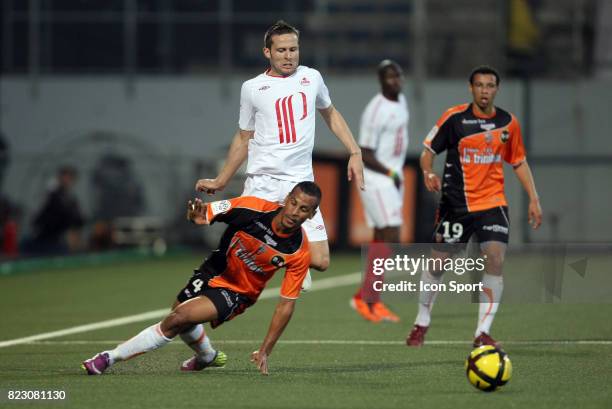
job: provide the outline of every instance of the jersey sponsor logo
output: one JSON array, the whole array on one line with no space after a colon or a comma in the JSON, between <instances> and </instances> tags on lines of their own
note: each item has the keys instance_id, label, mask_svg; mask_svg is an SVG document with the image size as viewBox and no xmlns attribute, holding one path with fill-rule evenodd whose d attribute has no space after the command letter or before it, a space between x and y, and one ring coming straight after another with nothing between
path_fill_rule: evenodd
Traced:
<instances>
[{"instance_id":1,"label":"jersey sponsor logo","mask_svg":"<svg viewBox=\"0 0 612 409\"><path fill-rule=\"evenodd\" d=\"M303 77L300 82L300 83L302 86L306 86L310 85L310 82L307 77Z\"/></svg>"},{"instance_id":2,"label":"jersey sponsor logo","mask_svg":"<svg viewBox=\"0 0 612 409\"><path fill-rule=\"evenodd\" d=\"M275 109L279 134L279 143L284 144L295 143L297 140L295 125L293 98L295 96L301 96L302 102L302 116L299 120L305 119L308 113L307 110L307 102L305 93L299 91L299 93L279 98L275 102Z\"/></svg>"},{"instance_id":3,"label":"jersey sponsor logo","mask_svg":"<svg viewBox=\"0 0 612 409\"><path fill-rule=\"evenodd\" d=\"M252 252L244 245L240 239L236 239L229 245L232 247L236 247L235 253L234 253L237 258L240 259L249 270L255 273L264 275L263 269L257 264L256 260L257 250Z\"/></svg>"},{"instance_id":4,"label":"jersey sponsor logo","mask_svg":"<svg viewBox=\"0 0 612 409\"><path fill-rule=\"evenodd\" d=\"M213 216L225 212L231 208L231 202L228 200L221 200L223 201L218 201L210 203L211 209Z\"/></svg>"},{"instance_id":5,"label":"jersey sponsor logo","mask_svg":"<svg viewBox=\"0 0 612 409\"><path fill-rule=\"evenodd\" d=\"M283 257L279 255L275 255L271 260L271 264L279 268L283 267L285 263L285 261Z\"/></svg>"},{"instance_id":6,"label":"jersey sponsor logo","mask_svg":"<svg viewBox=\"0 0 612 409\"><path fill-rule=\"evenodd\" d=\"M501 142L505 144L509 139L510 138L510 134L508 130L503 130L500 135L500 138Z\"/></svg>"},{"instance_id":7,"label":"jersey sponsor logo","mask_svg":"<svg viewBox=\"0 0 612 409\"><path fill-rule=\"evenodd\" d=\"M266 235L265 233L264 238L267 244L274 247L278 245L278 243L271 237L267 234Z\"/></svg>"},{"instance_id":8,"label":"jersey sponsor logo","mask_svg":"<svg viewBox=\"0 0 612 409\"><path fill-rule=\"evenodd\" d=\"M273 234L272 230L268 227L259 221L257 221L259 220L255 221L255 224L269 235L272 236Z\"/></svg>"},{"instance_id":9,"label":"jersey sponsor logo","mask_svg":"<svg viewBox=\"0 0 612 409\"><path fill-rule=\"evenodd\" d=\"M234 303L234 302L227 291L224 289L223 288L220 292L224 298L228 307L233 307Z\"/></svg>"},{"instance_id":10,"label":"jersey sponsor logo","mask_svg":"<svg viewBox=\"0 0 612 409\"><path fill-rule=\"evenodd\" d=\"M426 137L425 141L431 141L435 136L438 132L439 129L437 125L430 130L430 131Z\"/></svg>"},{"instance_id":11,"label":"jersey sponsor logo","mask_svg":"<svg viewBox=\"0 0 612 409\"><path fill-rule=\"evenodd\" d=\"M508 227L503 226L501 225L496 224L492 225L483 225L482 230L495 232L498 233L508 234Z\"/></svg>"},{"instance_id":12,"label":"jersey sponsor logo","mask_svg":"<svg viewBox=\"0 0 612 409\"><path fill-rule=\"evenodd\" d=\"M461 158L462 163L467 164L480 164L487 165L493 163L501 163L502 159L500 154L496 154L487 152L484 153L477 149L471 148L464 148Z\"/></svg>"},{"instance_id":13,"label":"jersey sponsor logo","mask_svg":"<svg viewBox=\"0 0 612 409\"><path fill-rule=\"evenodd\" d=\"M462 124L467 125L485 124L486 122L486 120L482 119L464 119L466 118L462 119Z\"/></svg>"},{"instance_id":14,"label":"jersey sponsor logo","mask_svg":"<svg viewBox=\"0 0 612 409\"><path fill-rule=\"evenodd\" d=\"M257 90L260 91L264 91L270 88L270 86L269 85L265 85L261 87Z\"/></svg>"}]
</instances>

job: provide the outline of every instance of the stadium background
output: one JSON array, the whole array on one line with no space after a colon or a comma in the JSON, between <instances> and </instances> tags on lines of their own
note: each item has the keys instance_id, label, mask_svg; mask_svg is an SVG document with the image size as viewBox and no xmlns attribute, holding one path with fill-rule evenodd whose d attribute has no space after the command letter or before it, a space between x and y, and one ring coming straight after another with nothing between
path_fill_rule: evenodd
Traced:
<instances>
[{"instance_id":1,"label":"stadium background","mask_svg":"<svg viewBox=\"0 0 612 409\"><path fill-rule=\"evenodd\" d=\"M512 222L512 251L520 251L532 243L606 243L611 241L612 159L612 115L612 2L605 0L387 0L231 1L165 0L2 0L0 103L2 227L10 220L17 229L18 241L28 234L29 225L58 166L67 164L77 168L80 176L75 190L87 220L83 233L83 250L69 257L33 260L10 253L0 257L0 307L9 313L0 322L0 342L164 307L214 241L221 228L197 230L184 221L184 202L192 196L195 179L215 175L237 126L240 83L265 70L266 62L261 53L263 31L280 17L301 29L301 62L322 71L334 102L357 137L360 113L378 87L374 68L383 57L397 60L406 70L405 90L411 111L409 157L406 164L407 209L403 237L408 242L425 242L431 231L435 198L424 192L416 163L423 138L445 108L469 100L466 77L473 66L485 63L499 68L502 80L496 103L518 115L544 211L544 225L535 233L526 226L526 199L509 168L505 170ZM462 394L465 386L459 367L468 345L453 344L459 333L469 339L474 311L471 305L440 306L440 327L430 335L441 344L421 356L400 346L415 306L396 304L404 323L378 332L359 320L346 306L353 289L339 286L331 299L327 291L313 292L285 337L300 347L297 359L292 344L280 345L276 367L291 383L275 385L297 392L289 398L248 377L256 386L243 384L243 374L252 374L245 357L254 346L231 341L260 339L274 304L266 300L247 318L214 335L239 363L219 379L205 378L212 388L222 388L225 381L238 383L247 395L261 388L271 395L258 401L262 407L302 406L313 395L320 399L306 407L398 407L413 396L398 379L409 378L425 403L441 404L449 397L426 382L427 376L441 380L452 393ZM523 403L540 407L577 402L587 390L592 407L605 407L611 400L602 382L612 371L609 364L602 366L597 354L610 355L609 305L502 307L498 328L523 372L512 385L520 396L507 394L500 407ZM73 378L75 363L103 347L90 342L126 339L146 323L138 323L61 338L2 348L0 387L68 387L77 402L88 401L89 383ZM316 179L323 184L326 199L323 209L333 246L332 267L326 277L340 277L359 270L359 244L368 240L355 190L344 181L345 152L319 119L315 151ZM102 389L123 391L131 406L144 408L151 397L133 392L144 386L128 376L156 373L160 367L145 358ZM160 356L163 377L152 381L181 390L198 384L170 375L175 361L186 352L175 348ZM107 252L92 252L87 243L98 222L115 229ZM397 394L391 399L354 393L359 384ZM603 272L610 266L608 247L593 256ZM241 193L242 179L238 174L222 195L231 196ZM459 407L473 405L474 395L453 395ZM374 347L383 364L362 362ZM90 289L110 286L116 291L103 297ZM325 376L334 377L327 390L314 387ZM151 248L167 256L150 260ZM546 377L544 394L534 385ZM212 403L224 404L223 395L214 395ZM42 380L49 373L58 375L55 382ZM545 348L555 359L548 361L540 348ZM362 344L341 344L351 338ZM569 341L573 349L554 342ZM318 340L339 342L319 345Z\"/></svg>"}]
</instances>

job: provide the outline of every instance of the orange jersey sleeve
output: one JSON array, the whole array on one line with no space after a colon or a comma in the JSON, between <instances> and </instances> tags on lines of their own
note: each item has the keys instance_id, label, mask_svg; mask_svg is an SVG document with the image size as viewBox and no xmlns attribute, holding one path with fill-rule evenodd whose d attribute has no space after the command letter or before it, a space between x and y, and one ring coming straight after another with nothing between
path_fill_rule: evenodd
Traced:
<instances>
[{"instance_id":1,"label":"orange jersey sleeve","mask_svg":"<svg viewBox=\"0 0 612 409\"><path fill-rule=\"evenodd\" d=\"M452 131L452 129L447 129L451 126L448 122L449 118L458 113L465 111L469 106L469 104L461 104L450 108L441 116L424 140L423 145L434 154L438 154L446 150L449 144Z\"/></svg>"},{"instance_id":2,"label":"orange jersey sleeve","mask_svg":"<svg viewBox=\"0 0 612 409\"><path fill-rule=\"evenodd\" d=\"M508 127L508 135L502 134L502 138L508 138L507 142L507 147L504 153L504 160L511 165L515 166L526 160L526 155L521 132L520 126L517 119L512 114L512 120Z\"/></svg>"},{"instance_id":3,"label":"orange jersey sleeve","mask_svg":"<svg viewBox=\"0 0 612 409\"><path fill-rule=\"evenodd\" d=\"M220 221L230 223L236 220L240 216L233 210L242 209L251 210L255 212L265 212L272 211L278 208L279 204L267 201L256 197L246 196L207 203L206 216L207 223L212 223L216 221Z\"/></svg>"},{"instance_id":4,"label":"orange jersey sleeve","mask_svg":"<svg viewBox=\"0 0 612 409\"><path fill-rule=\"evenodd\" d=\"M298 299L302 285L308 271L310 263L310 254L308 240L303 240L303 244L300 248L294 255L288 264L285 273L281 286L280 294L283 298L294 299Z\"/></svg>"}]
</instances>

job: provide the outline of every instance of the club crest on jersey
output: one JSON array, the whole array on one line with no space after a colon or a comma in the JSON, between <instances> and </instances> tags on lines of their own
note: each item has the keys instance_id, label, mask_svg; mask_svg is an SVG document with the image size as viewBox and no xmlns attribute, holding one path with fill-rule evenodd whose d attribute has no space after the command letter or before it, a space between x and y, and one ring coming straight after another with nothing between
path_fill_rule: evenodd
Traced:
<instances>
[{"instance_id":1,"label":"club crest on jersey","mask_svg":"<svg viewBox=\"0 0 612 409\"><path fill-rule=\"evenodd\" d=\"M506 143L509 139L510 135L508 130L503 130L501 134L500 135L500 139L502 143Z\"/></svg>"},{"instance_id":2,"label":"club crest on jersey","mask_svg":"<svg viewBox=\"0 0 612 409\"><path fill-rule=\"evenodd\" d=\"M271 264L272 264L277 267L283 267L285 263L285 261L282 256L276 255L271 259Z\"/></svg>"},{"instance_id":3,"label":"club crest on jersey","mask_svg":"<svg viewBox=\"0 0 612 409\"><path fill-rule=\"evenodd\" d=\"M310 85L310 82L307 77L303 77L300 82L300 83L302 86L306 86Z\"/></svg>"}]
</instances>

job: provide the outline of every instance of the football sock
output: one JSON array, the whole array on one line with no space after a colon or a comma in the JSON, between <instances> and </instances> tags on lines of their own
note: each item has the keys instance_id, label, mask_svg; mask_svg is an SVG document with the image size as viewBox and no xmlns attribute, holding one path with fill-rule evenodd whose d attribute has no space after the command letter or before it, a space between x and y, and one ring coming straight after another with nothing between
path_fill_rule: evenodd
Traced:
<instances>
[{"instance_id":1,"label":"football sock","mask_svg":"<svg viewBox=\"0 0 612 409\"><path fill-rule=\"evenodd\" d=\"M167 344L173 340L164 336L160 328L160 323L156 323L140 332L139 334L119 345L114 350L106 351L109 355L111 364L112 364L118 361L123 361L131 358L159 348Z\"/></svg>"},{"instance_id":2,"label":"football sock","mask_svg":"<svg viewBox=\"0 0 612 409\"><path fill-rule=\"evenodd\" d=\"M195 351L199 359L205 362L211 362L215 358L216 350L213 349L209 338L206 334L203 324L196 324L191 330L181 333L180 337L191 349Z\"/></svg>"},{"instance_id":3,"label":"football sock","mask_svg":"<svg viewBox=\"0 0 612 409\"><path fill-rule=\"evenodd\" d=\"M503 277L486 274L484 274L482 280L483 286L483 290L480 294L479 314L478 323L475 335L477 337L483 332L489 334L496 312L498 309L503 290Z\"/></svg>"},{"instance_id":4,"label":"football sock","mask_svg":"<svg viewBox=\"0 0 612 409\"><path fill-rule=\"evenodd\" d=\"M308 269L307 273L302 283L301 290L301 291L306 292L310 290L312 286L312 278L310 269Z\"/></svg>"},{"instance_id":5,"label":"football sock","mask_svg":"<svg viewBox=\"0 0 612 409\"><path fill-rule=\"evenodd\" d=\"M415 324L420 326L427 327L430 325L432 308L438 293L437 291L426 290L419 293L419 300L417 318L416 316ZM427 270L423 270L421 276L421 282L426 285L439 284L442 282L442 275L437 276L433 275Z\"/></svg>"},{"instance_id":6,"label":"football sock","mask_svg":"<svg viewBox=\"0 0 612 409\"><path fill-rule=\"evenodd\" d=\"M379 292L374 290L373 286L375 281L384 281L384 274L374 274L374 268L373 264L375 259L384 259L390 257L392 254L392 249L386 243L375 241L373 241L368 249L367 261L362 284L356 295L368 304L373 304L380 301L381 295Z\"/></svg>"}]
</instances>

